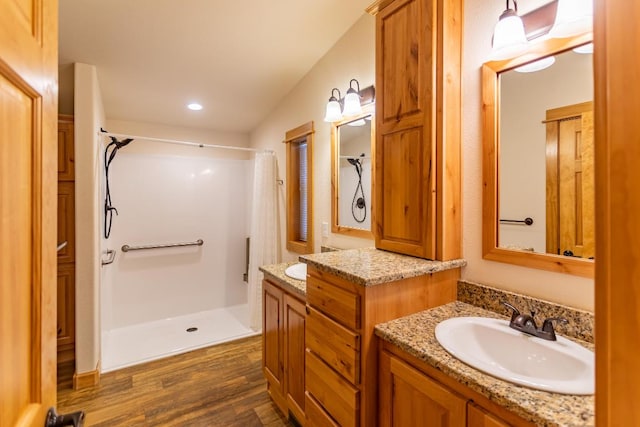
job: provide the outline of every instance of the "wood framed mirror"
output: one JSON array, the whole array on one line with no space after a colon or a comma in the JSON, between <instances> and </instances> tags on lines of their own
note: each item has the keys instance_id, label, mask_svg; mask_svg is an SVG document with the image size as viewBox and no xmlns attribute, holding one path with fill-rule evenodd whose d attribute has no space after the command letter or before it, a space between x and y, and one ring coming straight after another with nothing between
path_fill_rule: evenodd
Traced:
<instances>
[{"instance_id":1,"label":"wood framed mirror","mask_svg":"<svg viewBox=\"0 0 640 427\"><path fill-rule=\"evenodd\" d=\"M363 114L354 116L332 123L331 136L332 181L331 185L332 199L332 232L349 236L373 239L372 224L372 201L374 145L374 135L375 119L373 113L373 104L363 106Z\"/></svg>"},{"instance_id":2,"label":"wood framed mirror","mask_svg":"<svg viewBox=\"0 0 640 427\"><path fill-rule=\"evenodd\" d=\"M577 53L574 49L591 44L593 36L589 34L563 39L549 39L533 43L529 52L513 60L488 62L483 65L483 259L587 277L594 277L593 247L594 243L593 105L593 55ZM518 73L515 69L551 57L557 62L546 70L529 73ZM588 75L590 80L578 78L577 74ZM579 91L574 87L581 84L583 90ZM573 72L580 66L580 73Z\"/></svg>"}]
</instances>

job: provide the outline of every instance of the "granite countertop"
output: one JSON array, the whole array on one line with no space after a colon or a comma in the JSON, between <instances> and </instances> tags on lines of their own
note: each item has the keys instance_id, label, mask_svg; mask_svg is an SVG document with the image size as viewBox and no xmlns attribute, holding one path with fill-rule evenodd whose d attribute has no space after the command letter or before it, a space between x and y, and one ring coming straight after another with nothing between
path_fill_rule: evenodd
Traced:
<instances>
[{"instance_id":1,"label":"granite countertop","mask_svg":"<svg viewBox=\"0 0 640 427\"><path fill-rule=\"evenodd\" d=\"M428 274L461 267L466 265L466 261L461 259L449 261L432 261L371 248L363 248L316 254L304 255L299 257L301 261L317 269L343 278L353 283L363 286L370 286Z\"/></svg>"},{"instance_id":2,"label":"granite countertop","mask_svg":"<svg viewBox=\"0 0 640 427\"><path fill-rule=\"evenodd\" d=\"M298 262L286 262L284 263L260 266L259 270L263 272L265 276L275 282L286 290L288 291L306 298L306 281L294 279L284 274L286 269L286 268L297 263Z\"/></svg>"},{"instance_id":3,"label":"granite countertop","mask_svg":"<svg viewBox=\"0 0 640 427\"><path fill-rule=\"evenodd\" d=\"M501 380L470 367L449 354L436 340L434 329L439 322L452 317L477 316L507 319L493 312L468 304L457 301L442 306L377 325L375 329L376 335L398 347L491 400L497 404L527 420L541 426L595 426L595 403L594 396L565 395L530 389ZM593 345L573 339L588 348L593 349Z\"/></svg>"}]
</instances>

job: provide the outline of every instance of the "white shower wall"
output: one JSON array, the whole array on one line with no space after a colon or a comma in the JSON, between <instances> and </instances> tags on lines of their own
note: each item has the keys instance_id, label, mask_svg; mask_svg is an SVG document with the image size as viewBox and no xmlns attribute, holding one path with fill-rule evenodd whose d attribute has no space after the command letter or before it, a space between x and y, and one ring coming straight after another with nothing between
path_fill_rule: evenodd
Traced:
<instances>
[{"instance_id":1,"label":"white shower wall","mask_svg":"<svg viewBox=\"0 0 640 427\"><path fill-rule=\"evenodd\" d=\"M119 215L114 215L111 235L107 242L107 248L118 250L115 261L110 267L110 280L102 285L102 330L106 331L219 308L247 303L247 288L242 276L245 271L245 242L248 235L249 200L246 195L250 193L253 160L219 159L208 157L128 153L126 147L119 151L110 168L111 200ZM195 241L203 238L204 246L197 246L122 252L121 247L126 244L130 246Z\"/></svg>"}]
</instances>

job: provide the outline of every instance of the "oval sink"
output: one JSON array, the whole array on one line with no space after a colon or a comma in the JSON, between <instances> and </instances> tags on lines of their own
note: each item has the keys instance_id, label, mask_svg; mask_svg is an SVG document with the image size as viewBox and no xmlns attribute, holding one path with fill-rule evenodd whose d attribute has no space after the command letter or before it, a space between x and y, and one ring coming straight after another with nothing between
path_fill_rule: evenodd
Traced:
<instances>
[{"instance_id":1,"label":"oval sink","mask_svg":"<svg viewBox=\"0 0 640 427\"><path fill-rule=\"evenodd\" d=\"M595 358L593 352L578 344L565 338L558 336L556 341L548 341L528 335L510 328L508 321L481 317L458 317L445 320L436 326L435 333L437 340L448 352L468 365L498 378L530 388L564 394L589 395L594 393Z\"/></svg>"},{"instance_id":2,"label":"oval sink","mask_svg":"<svg viewBox=\"0 0 640 427\"><path fill-rule=\"evenodd\" d=\"M306 280L307 268L307 264L303 263L298 263L288 267L285 271L285 275L298 280Z\"/></svg>"}]
</instances>

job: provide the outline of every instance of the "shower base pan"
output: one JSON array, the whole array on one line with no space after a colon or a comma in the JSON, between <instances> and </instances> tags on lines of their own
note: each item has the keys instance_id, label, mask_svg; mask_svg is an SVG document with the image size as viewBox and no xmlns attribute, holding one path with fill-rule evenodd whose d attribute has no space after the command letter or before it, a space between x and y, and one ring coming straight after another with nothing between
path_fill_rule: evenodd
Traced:
<instances>
[{"instance_id":1,"label":"shower base pan","mask_svg":"<svg viewBox=\"0 0 640 427\"><path fill-rule=\"evenodd\" d=\"M108 372L146 362L242 338L261 334L247 327L249 317L248 306L244 305L222 308L120 328L102 332L102 373Z\"/></svg>"}]
</instances>

